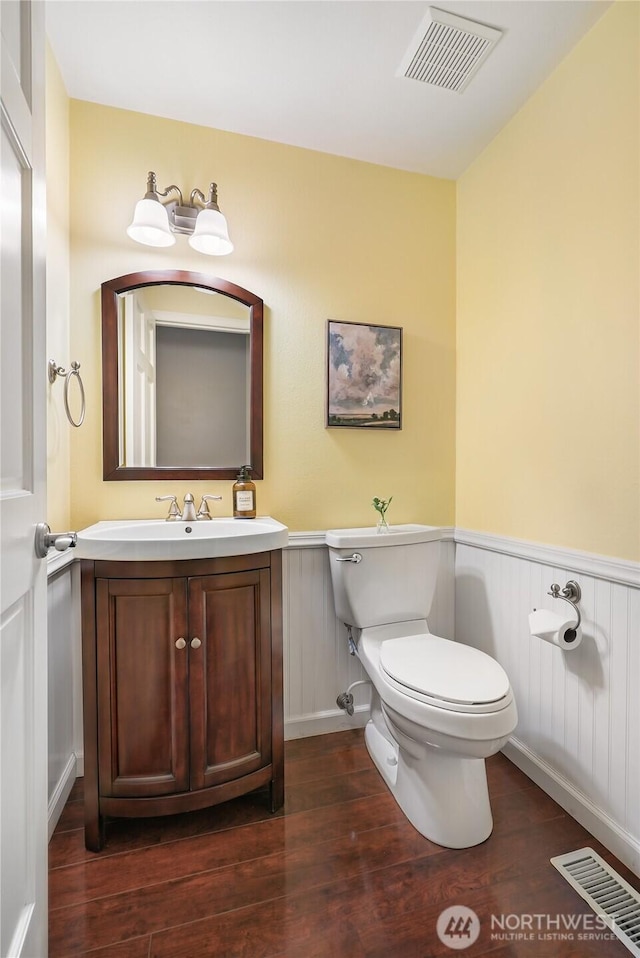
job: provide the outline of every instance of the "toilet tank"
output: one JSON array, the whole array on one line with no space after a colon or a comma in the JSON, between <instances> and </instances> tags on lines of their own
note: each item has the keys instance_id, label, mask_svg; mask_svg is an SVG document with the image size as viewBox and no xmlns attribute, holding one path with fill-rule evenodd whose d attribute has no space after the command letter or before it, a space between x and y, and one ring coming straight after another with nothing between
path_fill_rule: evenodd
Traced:
<instances>
[{"instance_id":1,"label":"toilet tank","mask_svg":"<svg viewBox=\"0 0 640 958\"><path fill-rule=\"evenodd\" d=\"M328 547L336 613L341 622L360 628L418 619L426 619L430 611L437 579L441 534L439 528L414 524L391 526L388 533L380 535L375 527L328 530L324 539ZM354 555L361 556L361 561L341 561Z\"/></svg>"}]
</instances>

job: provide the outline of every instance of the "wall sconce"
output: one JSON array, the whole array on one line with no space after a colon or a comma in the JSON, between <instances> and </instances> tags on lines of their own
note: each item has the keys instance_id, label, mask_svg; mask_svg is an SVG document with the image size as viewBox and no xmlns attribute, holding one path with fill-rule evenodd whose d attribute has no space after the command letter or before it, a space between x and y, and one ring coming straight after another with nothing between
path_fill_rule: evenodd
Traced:
<instances>
[{"instance_id":1,"label":"wall sconce","mask_svg":"<svg viewBox=\"0 0 640 958\"><path fill-rule=\"evenodd\" d=\"M174 184L158 192L155 172L148 172L147 193L136 205L133 220L126 232L130 238L142 244L157 247L167 247L175 244L175 233L189 235L189 245L198 251L210 255L225 255L232 252L234 247L229 238L226 219L219 209L217 199L217 185L211 182L208 200L199 189L192 189L188 205L184 202L181 190ZM179 199L160 200L174 192L178 194Z\"/></svg>"}]
</instances>

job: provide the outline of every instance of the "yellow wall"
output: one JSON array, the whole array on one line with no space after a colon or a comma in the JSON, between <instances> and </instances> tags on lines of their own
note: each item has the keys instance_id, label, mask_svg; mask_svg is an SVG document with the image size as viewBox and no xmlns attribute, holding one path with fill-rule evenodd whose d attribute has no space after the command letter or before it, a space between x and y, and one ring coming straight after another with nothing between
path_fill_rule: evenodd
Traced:
<instances>
[{"instance_id":1,"label":"yellow wall","mask_svg":"<svg viewBox=\"0 0 640 958\"><path fill-rule=\"evenodd\" d=\"M457 207L457 464L456 525L631 559L640 559L640 444L639 175L639 4L622 2L613 6L458 182Z\"/></svg>"},{"instance_id":2,"label":"yellow wall","mask_svg":"<svg viewBox=\"0 0 640 958\"><path fill-rule=\"evenodd\" d=\"M222 514L230 514L230 483L104 483L101 478L100 284L104 279L137 269L171 267L210 271L259 293L266 303L265 421L266 479L258 484L258 511L274 514L297 530L372 522L371 496L395 495L390 520L453 523L459 526L633 559L640 559L640 397L638 196L638 3L614 5L457 183L457 344L454 340L455 195L452 183L199 127L71 101L71 346L66 345L65 255L67 99L52 61L48 72L49 220L49 351L60 350L60 363L80 359L88 396L87 423L77 432L65 425L61 382L51 390L49 414L49 517L53 524L83 526L101 518L158 515L155 493L223 492ZM324 429L325 324L327 318L403 325L405 333L404 375L405 427L398 435ZM170 252L139 247L123 235L135 202L143 192L147 169L156 169L161 185L175 181L187 191L216 178L237 250L229 258L209 259L192 252L182 238ZM457 398L454 392L454 347L457 351ZM73 469L64 447L71 438ZM378 241L380 223L388 240Z\"/></svg>"},{"instance_id":3,"label":"yellow wall","mask_svg":"<svg viewBox=\"0 0 640 958\"><path fill-rule=\"evenodd\" d=\"M274 515L295 530L375 523L372 496L394 496L390 522L454 523L455 307L455 183L205 128L71 100L71 239L72 353L82 364L88 405L85 425L72 436L72 522L78 529L102 518L162 516L165 510L153 501L156 494L212 493L225 495L217 514L231 514L231 483L102 482L101 411L100 284L110 278L145 268L181 268L210 272L252 290L265 301L265 479L257 484L258 512ZM377 432L324 428L326 319L402 326L404 330L404 427L401 432ZM160 187L174 182L188 194L195 185L204 191L213 178L218 182L220 206L228 219L236 251L227 258L207 258L191 250L183 237L168 251L135 245L125 234L136 200L142 196L149 169L157 172Z\"/></svg>"},{"instance_id":4,"label":"yellow wall","mask_svg":"<svg viewBox=\"0 0 640 958\"><path fill-rule=\"evenodd\" d=\"M68 368L71 360L69 339L69 100L53 55L47 46L46 75L46 166L47 188L47 358L55 359L58 365ZM63 401L63 380L58 378L54 384L48 386L47 406L47 521L52 529L62 530L70 527L70 427L65 416Z\"/></svg>"}]
</instances>

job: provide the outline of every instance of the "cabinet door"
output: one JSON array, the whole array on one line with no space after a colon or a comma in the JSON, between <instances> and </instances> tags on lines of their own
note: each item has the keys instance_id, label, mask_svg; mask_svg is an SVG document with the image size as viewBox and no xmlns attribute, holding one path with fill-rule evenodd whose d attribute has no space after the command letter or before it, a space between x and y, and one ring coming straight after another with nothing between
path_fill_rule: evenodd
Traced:
<instances>
[{"instance_id":1,"label":"cabinet door","mask_svg":"<svg viewBox=\"0 0 640 958\"><path fill-rule=\"evenodd\" d=\"M202 644L190 647L191 752L191 789L200 789L232 780L271 764L271 665L270 642L270 583L269 570L254 571L189 578L190 643L197 637Z\"/></svg>"},{"instance_id":2,"label":"cabinet door","mask_svg":"<svg viewBox=\"0 0 640 958\"><path fill-rule=\"evenodd\" d=\"M189 790L188 752L189 748L188 713L188 653L187 636L186 579L97 579L96 587L99 771L101 795L119 797L158 796Z\"/></svg>"}]
</instances>

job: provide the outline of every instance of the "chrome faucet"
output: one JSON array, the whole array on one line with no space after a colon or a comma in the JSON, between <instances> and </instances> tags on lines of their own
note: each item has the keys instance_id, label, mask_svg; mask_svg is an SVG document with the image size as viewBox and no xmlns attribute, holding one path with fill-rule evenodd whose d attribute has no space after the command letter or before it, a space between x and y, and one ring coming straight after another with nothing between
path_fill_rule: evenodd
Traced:
<instances>
[{"instance_id":1,"label":"chrome faucet","mask_svg":"<svg viewBox=\"0 0 640 958\"><path fill-rule=\"evenodd\" d=\"M194 498L191 493L187 493L184 497L184 504L181 519L183 521L196 521L197 517L194 504Z\"/></svg>"},{"instance_id":2,"label":"chrome faucet","mask_svg":"<svg viewBox=\"0 0 640 958\"><path fill-rule=\"evenodd\" d=\"M195 509L194 498L191 493L187 493L184 498L184 505L181 513L177 503L177 497L173 495L161 496L156 496L155 501L170 501L169 512L165 521L196 521L200 519L211 519L211 516L208 505L207 500L221 500L222 496L203 495L197 514Z\"/></svg>"}]
</instances>

